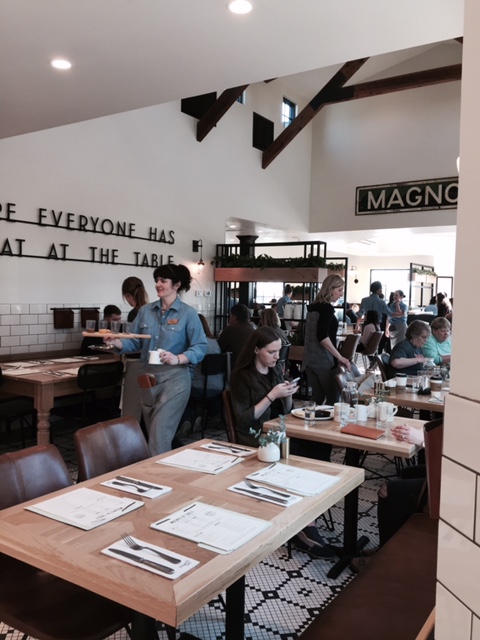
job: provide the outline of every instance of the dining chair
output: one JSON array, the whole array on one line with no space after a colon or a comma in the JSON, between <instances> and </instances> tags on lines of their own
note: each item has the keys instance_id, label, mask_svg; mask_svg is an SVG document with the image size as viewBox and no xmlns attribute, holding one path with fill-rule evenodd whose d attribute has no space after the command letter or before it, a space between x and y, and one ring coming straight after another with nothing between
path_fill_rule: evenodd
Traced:
<instances>
[{"instance_id":1,"label":"dining chair","mask_svg":"<svg viewBox=\"0 0 480 640\"><path fill-rule=\"evenodd\" d=\"M204 377L202 395L198 397L191 395L189 403L196 414L199 405L201 409L201 434L203 439L208 418L218 405L220 412L222 423L224 424L222 398L222 392L229 383L231 370L231 352L227 352L216 354L207 354L201 362L201 372ZM221 388L217 391L213 392L209 386L209 379L211 380L213 376L221 376Z\"/></svg>"},{"instance_id":2,"label":"dining chair","mask_svg":"<svg viewBox=\"0 0 480 640\"><path fill-rule=\"evenodd\" d=\"M372 369L376 366L376 362L375 357L377 354L379 345L385 332L382 331L377 331L372 333L364 349L361 353L362 358L365 371Z\"/></svg>"},{"instance_id":3,"label":"dining chair","mask_svg":"<svg viewBox=\"0 0 480 640\"><path fill-rule=\"evenodd\" d=\"M36 428L36 411L34 405L33 399L25 396L14 396L16 397L7 398L0 400L0 428L3 423L7 434L11 434L13 425L18 422L20 429L20 435L22 447L25 447L25 432L27 427L34 436ZM3 374L0 366L0 386L2 385L3 379Z\"/></svg>"},{"instance_id":4,"label":"dining chair","mask_svg":"<svg viewBox=\"0 0 480 640\"><path fill-rule=\"evenodd\" d=\"M389 368L390 355L384 352L375 356L375 357L383 382L389 379L388 366Z\"/></svg>"},{"instance_id":5,"label":"dining chair","mask_svg":"<svg viewBox=\"0 0 480 640\"><path fill-rule=\"evenodd\" d=\"M355 355L358 343L360 339L360 334L348 334L345 339L340 346L338 350L341 355L345 358L351 361Z\"/></svg>"},{"instance_id":6,"label":"dining chair","mask_svg":"<svg viewBox=\"0 0 480 640\"><path fill-rule=\"evenodd\" d=\"M26 635L39 640L101 640L128 626L134 615L133 611L96 594L4 554L0 554L0 621ZM0 510L70 486L73 482L63 459L55 445L40 445L0 455Z\"/></svg>"},{"instance_id":7,"label":"dining chair","mask_svg":"<svg viewBox=\"0 0 480 640\"><path fill-rule=\"evenodd\" d=\"M223 403L226 422L226 426L227 438L230 443L238 444L238 438L236 430L236 424L231 397L231 392L227 389L222 392Z\"/></svg>"},{"instance_id":8,"label":"dining chair","mask_svg":"<svg viewBox=\"0 0 480 640\"><path fill-rule=\"evenodd\" d=\"M122 417L88 426L78 430L74 434L74 443L78 464L78 480L83 481L146 459L151 456L146 439L138 422L132 417Z\"/></svg>"},{"instance_id":9,"label":"dining chair","mask_svg":"<svg viewBox=\"0 0 480 640\"><path fill-rule=\"evenodd\" d=\"M121 361L105 363L87 363L78 368L77 379L77 385L82 391L80 398L74 398L73 403L53 407L51 414L80 421L83 426L102 420L118 417L119 413L119 395L124 366Z\"/></svg>"}]
</instances>

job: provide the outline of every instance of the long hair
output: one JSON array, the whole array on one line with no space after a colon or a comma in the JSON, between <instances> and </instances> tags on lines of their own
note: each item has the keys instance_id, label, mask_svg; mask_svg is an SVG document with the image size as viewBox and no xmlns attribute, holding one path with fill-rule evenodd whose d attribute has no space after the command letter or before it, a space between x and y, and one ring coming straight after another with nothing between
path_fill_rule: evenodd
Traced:
<instances>
[{"instance_id":1,"label":"long hair","mask_svg":"<svg viewBox=\"0 0 480 640\"><path fill-rule=\"evenodd\" d=\"M280 337L277 334L271 327L260 327L252 332L239 355L237 357L233 373L251 366L255 358L255 350L260 349L275 341L281 341Z\"/></svg>"},{"instance_id":2,"label":"long hair","mask_svg":"<svg viewBox=\"0 0 480 640\"><path fill-rule=\"evenodd\" d=\"M364 326L371 323L375 325L377 328L377 330L380 330L380 325L378 316L378 312L375 310L368 310L366 314L365 323L364 321Z\"/></svg>"},{"instance_id":3,"label":"long hair","mask_svg":"<svg viewBox=\"0 0 480 640\"><path fill-rule=\"evenodd\" d=\"M338 274L332 274L327 276L323 282L320 290L317 295L315 299L315 303L322 302L331 303L333 289L344 286L345 282Z\"/></svg>"},{"instance_id":4,"label":"long hair","mask_svg":"<svg viewBox=\"0 0 480 640\"><path fill-rule=\"evenodd\" d=\"M125 279L122 284L122 295L125 300L125 295L130 295L133 299L135 303L135 308L138 309L143 306L149 302L149 298L147 292L141 279L137 277L133 276Z\"/></svg>"},{"instance_id":5,"label":"long hair","mask_svg":"<svg viewBox=\"0 0 480 640\"><path fill-rule=\"evenodd\" d=\"M183 265L168 264L157 267L154 272L153 277L155 281L159 278L170 279L173 284L180 284L177 292L185 291L189 291L192 279L189 269Z\"/></svg>"},{"instance_id":6,"label":"long hair","mask_svg":"<svg viewBox=\"0 0 480 640\"><path fill-rule=\"evenodd\" d=\"M203 328L206 336L208 338L214 339L214 336L211 331L207 321L205 317L201 314L199 313L198 315Z\"/></svg>"},{"instance_id":7,"label":"long hair","mask_svg":"<svg viewBox=\"0 0 480 640\"><path fill-rule=\"evenodd\" d=\"M262 313L260 321L260 326L273 327L277 328L281 326L280 323L279 317L275 309L269 308L271 309L265 309Z\"/></svg>"}]
</instances>

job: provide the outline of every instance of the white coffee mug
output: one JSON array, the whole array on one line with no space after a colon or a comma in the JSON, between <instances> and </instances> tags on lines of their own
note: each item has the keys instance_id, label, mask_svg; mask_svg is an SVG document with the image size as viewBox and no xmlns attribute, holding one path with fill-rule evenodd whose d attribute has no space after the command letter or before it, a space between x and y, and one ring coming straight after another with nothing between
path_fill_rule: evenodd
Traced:
<instances>
[{"instance_id":1,"label":"white coffee mug","mask_svg":"<svg viewBox=\"0 0 480 640\"><path fill-rule=\"evenodd\" d=\"M407 375L403 373L396 374L395 381L396 379L396 386L399 387L406 387L407 383Z\"/></svg>"},{"instance_id":2,"label":"white coffee mug","mask_svg":"<svg viewBox=\"0 0 480 640\"><path fill-rule=\"evenodd\" d=\"M366 422L367 420L368 413L368 409L367 405L360 405L360 403L357 407L357 421L362 422Z\"/></svg>"},{"instance_id":3,"label":"white coffee mug","mask_svg":"<svg viewBox=\"0 0 480 640\"><path fill-rule=\"evenodd\" d=\"M388 402L382 404L385 404L387 408L387 422L392 424L393 420L393 419L396 414L398 410L398 406L397 406L392 403Z\"/></svg>"},{"instance_id":4,"label":"white coffee mug","mask_svg":"<svg viewBox=\"0 0 480 640\"><path fill-rule=\"evenodd\" d=\"M334 404L334 412L333 417L334 421L339 422L341 421L341 411L342 403L340 402L338 402Z\"/></svg>"},{"instance_id":5,"label":"white coffee mug","mask_svg":"<svg viewBox=\"0 0 480 640\"><path fill-rule=\"evenodd\" d=\"M163 349L157 349L159 350L155 350L149 351L149 364L152 364L159 365L163 364L161 360L160 359L160 354L165 350Z\"/></svg>"}]
</instances>

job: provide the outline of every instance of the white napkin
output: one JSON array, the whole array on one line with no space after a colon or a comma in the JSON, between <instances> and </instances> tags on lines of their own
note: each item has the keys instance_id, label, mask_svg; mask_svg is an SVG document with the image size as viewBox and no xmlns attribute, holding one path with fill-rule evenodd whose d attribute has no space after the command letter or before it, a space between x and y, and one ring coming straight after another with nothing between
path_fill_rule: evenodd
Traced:
<instances>
[{"instance_id":1,"label":"white napkin","mask_svg":"<svg viewBox=\"0 0 480 640\"><path fill-rule=\"evenodd\" d=\"M227 488L228 490L242 495L247 497L264 501L270 502L279 506L286 507L290 506L300 501L302 497L297 495L289 494L285 492L283 496L275 491L264 486L258 486L258 488L251 488L243 481Z\"/></svg>"}]
</instances>

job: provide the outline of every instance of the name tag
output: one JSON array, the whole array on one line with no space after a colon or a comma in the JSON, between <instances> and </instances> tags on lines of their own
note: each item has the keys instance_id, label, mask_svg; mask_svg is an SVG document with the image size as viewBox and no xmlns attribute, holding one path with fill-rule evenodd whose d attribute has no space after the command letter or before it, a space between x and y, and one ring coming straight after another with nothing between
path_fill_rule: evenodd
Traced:
<instances>
[{"instance_id":1,"label":"name tag","mask_svg":"<svg viewBox=\"0 0 480 640\"><path fill-rule=\"evenodd\" d=\"M168 325L173 325L178 324L178 319L169 319L167 322Z\"/></svg>"}]
</instances>

